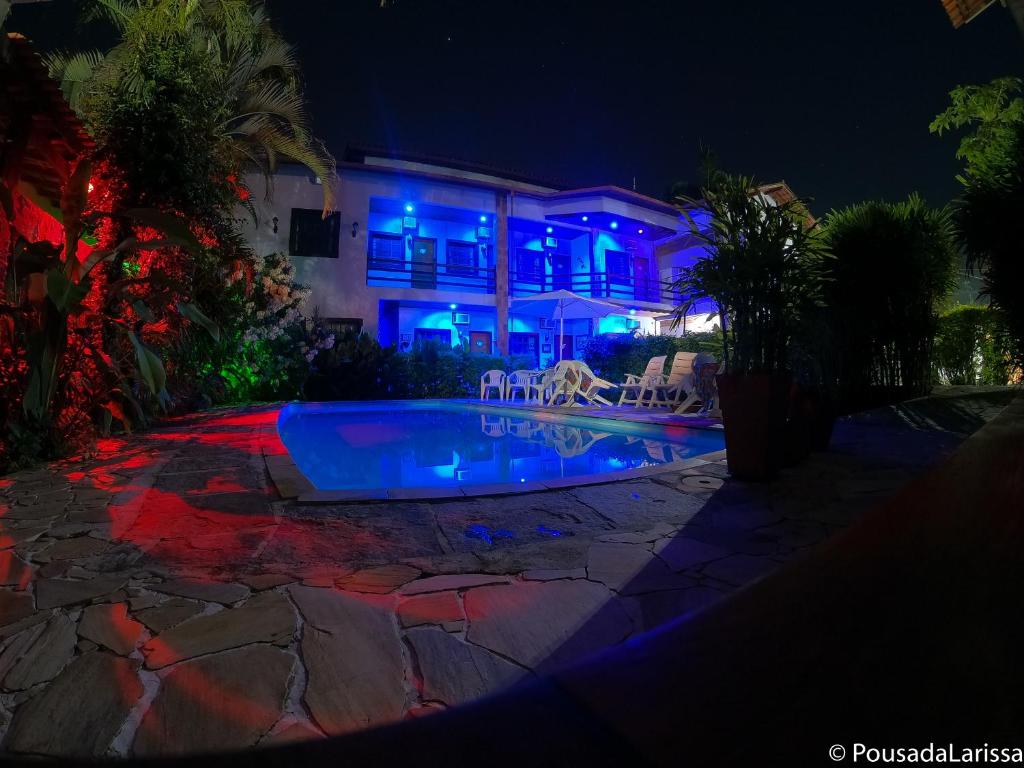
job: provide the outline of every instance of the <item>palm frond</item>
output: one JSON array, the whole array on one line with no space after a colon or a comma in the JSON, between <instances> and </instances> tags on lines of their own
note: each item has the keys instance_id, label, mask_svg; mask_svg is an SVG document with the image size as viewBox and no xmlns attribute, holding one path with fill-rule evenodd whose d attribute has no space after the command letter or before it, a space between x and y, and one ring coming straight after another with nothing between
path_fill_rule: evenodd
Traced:
<instances>
[{"instance_id":1,"label":"palm frond","mask_svg":"<svg viewBox=\"0 0 1024 768\"><path fill-rule=\"evenodd\" d=\"M83 103L89 87L104 64L104 55L96 50L76 53L54 52L44 56L44 61L52 78L58 82L65 99L74 111L81 116L83 112Z\"/></svg>"}]
</instances>

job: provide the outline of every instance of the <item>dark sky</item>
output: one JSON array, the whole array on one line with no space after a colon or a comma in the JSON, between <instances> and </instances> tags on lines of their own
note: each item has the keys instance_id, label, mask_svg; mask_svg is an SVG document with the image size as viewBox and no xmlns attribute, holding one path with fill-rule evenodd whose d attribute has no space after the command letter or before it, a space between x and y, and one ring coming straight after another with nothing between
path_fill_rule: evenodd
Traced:
<instances>
[{"instance_id":1,"label":"dark sky","mask_svg":"<svg viewBox=\"0 0 1024 768\"><path fill-rule=\"evenodd\" d=\"M957 194L955 139L931 136L927 124L947 103L947 92L958 83L983 82L1000 75L1024 74L1024 43L1005 9L995 5L963 29L953 30L939 0L639 0L575 2L552 0L394 0L393 8L379 9L377 0L269 0L282 33L299 48L316 129L338 155L350 141L466 159L580 185L614 183L662 197L674 180L694 180L698 145L713 147L726 169L752 174L762 181L785 179L802 195L815 198L815 212L873 197L898 199L917 189L932 203L945 203ZM60 1L15 8L7 27L35 37L42 47L69 47L74 4Z\"/></svg>"}]
</instances>

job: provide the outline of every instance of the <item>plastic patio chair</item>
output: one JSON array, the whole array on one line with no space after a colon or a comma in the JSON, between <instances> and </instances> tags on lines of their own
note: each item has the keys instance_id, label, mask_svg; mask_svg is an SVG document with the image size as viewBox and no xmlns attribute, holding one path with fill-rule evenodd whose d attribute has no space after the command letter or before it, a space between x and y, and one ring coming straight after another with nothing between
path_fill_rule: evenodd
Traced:
<instances>
[{"instance_id":1,"label":"plastic patio chair","mask_svg":"<svg viewBox=\"0 0 1024 768\"><path fill-rule=\"evenodd\" d=\"M515 393L517 390L522 391L523 395L524 403L528 403L530 399L530 394L533 388L532 384L536 374L533 370L519 369L507 375L506 382L506 400L513 403L515 399Z\"/></svg>"},{"instance_id":2,"label":"plastic patio chair","mask_svg":"<svg viewBox=\"0 0 1024 768\"><path fill-rule=\"evenodd\" d=\"M526 385L526 399L527 403L531 399L539 403L544 404L545 398L544 392L547 387L545 383L545 377L548 371L530 371L529 384Z\"/></svg>"},{"instance_id":3,"label":"plastic patio chair","mask_svg":"<svg viewBox=\"0 0 1024 768\"><path fill-rule=\"evenodd\" d=\"M487 371L481 376L480 397L481 400L489 399L490 390L495 389L497 393L497 399L504 401L505 397L506 375L502 370L491 369Z\"/></svg>"},{"instance_id":4,"label":"plastic patio chair","mask_svg":"<svg viewBox=\"0 0 1024 768\"><path fill-rule=\"evenodd\" d=\"M611 402L600 394L600 390L616 387L614 383L607 381L596 376L593 371L584 363L578 361L575 367L580 376L580 382L576 394L581 397L590 405L605 405L612 406Z\"/></svg>"},{"instance_id":5,"label":"plastic patio chair","mask_svg":"<svg viewBox=\"0 0 1024 768\"><path fill-rule=\"evenodd\" d=\"M557 405L570 406L575 404L575 393L579 383L579 376L573 372L572 365L573 361L561 361L552 368L545 371L541 384L542 390L543 403L550 406ZM561 403L557 402L562 398Z\"/></svg>"},{"instance_id":6,"label":"plastic patio chair","mask_svg":"<svg viewBox=\"0 0 1024 768\"><path fill-rule=\"evenodd\" d=\"M618 385L622 391L617 405L629 405L638 406L642 404L646 393L650 384L660 380L667 355L653 357L650 359L643 374L627 374L626 382Z\"/></svg>"},{"instance_id":7,"label":"plastic patio chair","mask_svg":"<svg viewBox=\"0 0 1024 768\"><path fill-rule=\"evenodd\" d=\"M651 383L648 388L651 396L645 404L648 407L660 407L677 408L686 396L692 394L694 390L694 362L698 353L686 352L677 352L674 357L671 369L667 379Z\"/></svg>"}]
</instances>

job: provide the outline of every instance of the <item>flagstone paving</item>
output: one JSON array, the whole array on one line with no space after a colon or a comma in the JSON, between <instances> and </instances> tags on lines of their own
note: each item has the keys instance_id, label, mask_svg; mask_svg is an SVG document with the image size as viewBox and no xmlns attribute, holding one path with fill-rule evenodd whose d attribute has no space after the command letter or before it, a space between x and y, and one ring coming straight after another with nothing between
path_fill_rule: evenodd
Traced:
<instances>
[{"instance_id":1,"label":"flagstone paving","mask_svg":"<svg viewBox=\"0 0 1024 768\"><path fill-rule=\"evenodd\" d=\"M541 674L701 608L764 575L841 529L943 456L1006 404L1003 394L960 392L900 411L886 409L839 423L830 453L816 454L767 487L733 482L720 459L649 478L499 498L369 504L301 505L280 500L268 483L264 456L281 452L274 434L275 408L215 410L132 438L102 440L94 457L26 471L0 479L0 752L35 755L138 756L238 749L334 735L454 706Z\"/></svg>"}]
</instances>

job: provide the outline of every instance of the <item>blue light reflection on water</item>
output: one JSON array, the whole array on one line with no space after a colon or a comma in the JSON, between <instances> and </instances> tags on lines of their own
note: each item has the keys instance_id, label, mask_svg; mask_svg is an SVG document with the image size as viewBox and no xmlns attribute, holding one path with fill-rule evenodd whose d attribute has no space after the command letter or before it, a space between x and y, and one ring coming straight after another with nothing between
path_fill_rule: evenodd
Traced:
<instances>
[{"instance_id":1,"label":"blue light reflection on water","mask_svg":"<svg viewBox=\"0 0 1024 768\"><path fill-rule=\"evenodd\" d=\"M436 408L374 403L363 406L288 406L283 410L277 429L297 466L318 489L327 490L414 487L450 487L495 483L515 483L603 473L676 461L723 448L721 432L692 429L676 429L672 440L657 440L643 435L539 421L448 406Z\"/></svg>"}]
</instances>

